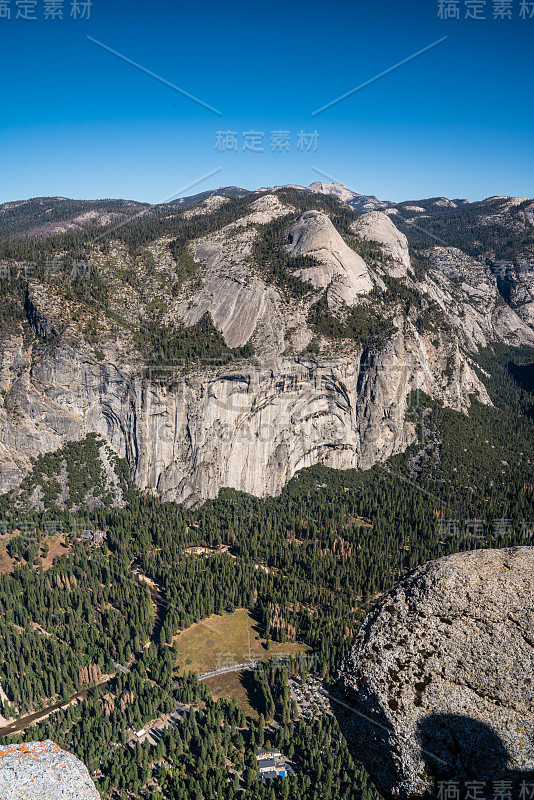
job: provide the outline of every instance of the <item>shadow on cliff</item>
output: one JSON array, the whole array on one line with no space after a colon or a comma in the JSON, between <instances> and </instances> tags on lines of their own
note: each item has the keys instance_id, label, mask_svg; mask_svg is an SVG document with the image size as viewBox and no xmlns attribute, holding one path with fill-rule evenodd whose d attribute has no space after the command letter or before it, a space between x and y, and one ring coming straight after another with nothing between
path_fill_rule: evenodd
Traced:
<instances>
[{"instance_id":1,"label":"shadow on cliff","mask_svg":"<svg viewBox=\"0 0 534 800\"><path fill-rule=\"evenodd\" d=\"M530 783L534 782L534 771L522 771L509 769L510 758L505 746L496 732L484 723L466 716L449 714L435 714L425 717L418 725L418 740L427 773L433 780L436 793L440 782L457 782L461 785L473 781L489 782L502 781L512 782L517 788L519 798L519 786L524 781ZM525 737L529 736L529 732L525 732Z\"/></svg>"},{"instance_id":2,"label":"shadow on cliff","mask_svg":"<svg viewBox=\"0 0 534 800\"><path fill-rule=\"evenodd\" d=\"M466 784L475 781L485 784L485 789L474 795L472 789L470 797L493 798L493 781L511 782L510 794L500 800L534 800L534 771L522 771L509 768L510 759L504 744L497 733L485 724L468 716L449 714L430 714L420 721L410 749L418 762L418 755L424 763L423 775L430 786L422 798L454 798L444 790L443 784L458 784L459 794L454 796L459 800L466 797ZM390 721L374 703L367 703L365 709L358 710L338 696L332 696L332 706L341 728L348 741L354 756L364 764L381 794L390 800L415 800L416 795L406 790L405 780L410 782L410 765L402 762L401 752L396 743L397 736ZM521 792L522 782L533 784L526 794ZM525 739L534 738L534 730L524 733Z\"/></svg>"}]
</instances>

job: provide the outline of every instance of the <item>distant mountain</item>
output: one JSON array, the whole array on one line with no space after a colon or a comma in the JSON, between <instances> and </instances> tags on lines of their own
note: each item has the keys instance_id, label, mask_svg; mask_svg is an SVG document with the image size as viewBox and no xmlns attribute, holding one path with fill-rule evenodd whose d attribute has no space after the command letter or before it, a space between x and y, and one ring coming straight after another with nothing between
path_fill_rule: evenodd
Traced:
<instances>
[{"instance_id":1,"label":"distant mountain","mask_svg":"<svg viewBox=\"0 0 534 800\"><path fill-rule=\"evenodd\" d=\"M127 200L75 200L59 197L43 197L28 200L11 202L0 205L0 237L22 234L29 236L47 236L64 233L70 230L78 230L89 227L116 224L150 208L150 205Z\"/></svg>"},{"instance_id":2,"label":"distant mountain","mask_svg":"<svg viewBox=\"0 0 534 800\"><path fill-rule=\"evenodd\" d=\"M234 186L230 186L228 187L220 187L219 189L206 191L190 196L179 198L169 202L169 205L194 205L196 203L214 196L233 197L252 193L248 190Z\"/></svg>"},{"instance_id":3,"label":"distant mountain","mask_svg":"<svg viewBox=\"0 0 534 800\"><path fill-rule=\"evenodd\" d=\"M307 188L311 191L331 195L345 202L359 213L363 213L375 210L383 210L393 204L380 200L374 196L359 194L348 189L342 184L328 184L317 181L311 184Z\"/></svg>"}]
</instances>

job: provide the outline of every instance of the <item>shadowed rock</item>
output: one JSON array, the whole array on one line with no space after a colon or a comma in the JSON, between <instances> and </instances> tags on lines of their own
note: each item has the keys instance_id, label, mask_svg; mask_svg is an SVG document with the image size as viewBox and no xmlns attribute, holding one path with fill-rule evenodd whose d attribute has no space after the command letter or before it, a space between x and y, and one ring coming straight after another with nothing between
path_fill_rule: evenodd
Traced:
<instances>
[{"instance_id":1,"label":"shadowed rock","mask_svg":"<svg viewBox=\"0 0 534 800\"><path fill-rule=\"evenodd\" d=\"M386 798L405 798L429 794L437 779L455 781L501 779L504 775L516 777L534 772L534 548L521 547L501 550L483 550L457 554L423 565L398 584L368 615L341 670L339 685L345 705L337 705L340 722L356 756L363 761Z\"/></svg>"},{"instance_id":2,"label":"shadowed rock","mask_svg":"<svg viewBox=\"0 0 534 800\"><path fill-rule=\"evenodd\" d=\"M534 768L529 771L514 770L509 766L512 760L503 743L492 728L472 718L460 715L436 714L423 718L418 727L418 736L422 757L425 763L427 773L434 779L434 793L439 794L439 783L453 781L463 786L474 781L490 784L500 781L511 782L519 798L520 786L523 781L531 783L534 779Z\"/></svg>"}]
</instances>

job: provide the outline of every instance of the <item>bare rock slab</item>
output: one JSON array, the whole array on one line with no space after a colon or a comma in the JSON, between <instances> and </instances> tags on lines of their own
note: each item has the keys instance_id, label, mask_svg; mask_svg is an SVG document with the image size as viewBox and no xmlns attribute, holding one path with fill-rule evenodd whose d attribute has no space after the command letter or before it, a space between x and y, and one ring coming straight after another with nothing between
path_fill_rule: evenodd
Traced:
<instances>
[{"instance_id":1,"label":"bare rock slab","mask_svg":"<svg viewBox=\"0 0 534 800\"><path fill-rule=\"evenodd\" d=\"M47 741L0 747L0 800L100 800L100 796L86 768L80 760L64 751L51 741Z\"/></svg>"},{"instance_id":2,"label":"bare rock slab","mask_svg":"<svg viewBox=\"0 0 534 800\"><path fill-rule=\"evenodd\" d=\"M440 780L460 782L509 780L517 786L524 780L534 781L534 547L518 547L509 549L472 551L445 557L416 569L390 591L366 619L340 672L339 688L344 704L337 705L340 722L356 756L365 763L377 785L387 799L432 795Z\"/></svg>"}]
</instances>

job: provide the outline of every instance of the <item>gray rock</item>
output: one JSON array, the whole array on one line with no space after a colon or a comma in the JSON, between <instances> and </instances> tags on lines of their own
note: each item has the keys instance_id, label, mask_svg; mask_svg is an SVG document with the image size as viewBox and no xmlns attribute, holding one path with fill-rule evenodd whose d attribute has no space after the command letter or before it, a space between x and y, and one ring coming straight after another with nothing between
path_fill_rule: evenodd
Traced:
<instances>
[{"instance_id":1,"label":"gray rock","mask_svg":"<svg viewBox=\"0 0 534 800\"><path fill-rule=\"evenodd\" d=\"M359 295L370 292L374 286L367 266L364 260L346 244L331 222L328 216L318 211L307 211L298 218L288 231L289 244L286 249L293 256L312 255L317 262L316 266L294 271L294 274L318 288L330 288L341 301L350 306L356 302Z\"/></svg>"},{"instance_id":2,"label":"gray rock","mask_svg":"<svg viewBox=\"0 0 534 800\"><path fill-rule=\"evenodd\" d=\"M391 590L367 617L340 672L339 688L346 705L337 704L340 721L355 754L365 763L385 798L404 798L426 795L437 780L465 781L519 780L534 770L534 548L520 547L500 550L480 550L448 556L418 568Z\"/></svg>"},{"instance_id":3,"label":"gray rock","mask_svg":"<svg viewBox=\"0 0 534 800\"><path fill-rule=\"evenodd\" d=\"M421 389L459 410L467 410L470 393L489 403L486 393L454 342L445 342L435 355L428 341L408 328L391 339L380 352L363 359L361 350L342 357L319 360L300 358L278 358L269 365L242 364L208 368L182 375L172 367L154 368L151 381L139 376L131 366L96 361L86 350L77 350L58 342L10 384L0 415L0 485L4 491L17 485L30 467L29 456L59 448L66 442L82 438L90 431L101 434L119 455L128 459L136 485L153 491L164 499L195 503L215 496L224 485L262 496L277 494L298 470L322 462L334 468L367 468L405 449L415 436L414 425L405 419L411 391ZM451 381L442 380L448 358L455 367ZM174 377L171 387L156 379Z\"/></svg>"},{"instance_id":4,"label":"gray rock","mask_svg":"<svg viewBox=\"0 0 534 800\"><path fill-rule=\"evenodd\" d=\"M320 462L336 468L368 468L405 449L415 438L414 426L405 418L411 392L420 390L451 408L468 414L472 394L489 405L487 392L473 369L472 354L492 341L534 345L534 332L500 297L492 271L454 248L432 248L425 280L407 275L399 280L428 294L442 310L447 326L420 329L399 304L393 320L399 332L372 353L355 341L334 341L318 336L319 357L305 355L317 331L309 321L310 307L325 296L331 313L343 318L347 304L380 311L380 301L368 292L382 280L344 240L325 213L311 210L287 221L287 247L293 255L313 255L314 263L295 273L312 282L317 290L301 298L287 296L262 263L256 263L255 247L261 224L293 215L296 210L272 193L256 199L239 219L190 243L189 254L197 263L190 279L177 283L176 262L166 237L149 244L151 268L131 255L122 243L114 242L107 256L94 250L90 259L108 284L112 313L124 322L119 325L105 313L90 318L99 332L97 345L85 336L87 308L73 300L66 301L53 283L28 282L27 311L39 343L18 335L6 336L0 348L0 493L15 488L31 468L31 458L85 437L90 432L100 433L118 455L127 459L136 485L163 498L194 504L217 495L220 488L227 486L262 496L277 494L298 470ZM253 344L254 358L234 364L208 360L186 370L162 357L145 364L132 336L151 317L150 302L161 299L161 325L192 325L208 313L230 347ZM360 234L378 242L384 253L384 270L405 271L410 261L404 238L384 214L362 216ZM124 274L136 274L138 286L124 279ZM200 215L216 201L197 205Z\"/></svg>"},{"instance_id":5,"label":"gray rock","mask_svg":"<svg viewBox=\"0 0 534 800\"><path fill-rule=\"evenodd\" d=\"M513 346L527 345L534 346L534 332L521 315L504 302L498 290L496 278L487 266L456 248L434 247L424 253L432 265L427 274L426 283L422 286L447 314L462 343L468 350L475 351L480 347L485 347L490 341L501 341Z\"/></svg>"},{"instance_id":6,"label":"gray rock","mask_svg":"<svg viewBox=\"0 0 534 800\"><path fill-rule=\"evenodd\" d=\"M399 231L389 217L380 211L373 211L362 216L351 225L352 230L363 239L378 243L389 260L384 267L386 272L393 277L405 277L411 265L407 237Z\"/></svg>"},{"instance_id":7,"label":"gray rock","mask_svg":"<svg viewBox=\"0 0 534 800\"><path fill-rule=\"evenodd\" d=\"M24 745L0 746L0 800L100 800L100 796L85 766L74 756L62 750L51 740Z\"/></svg>"}]
</instances>

